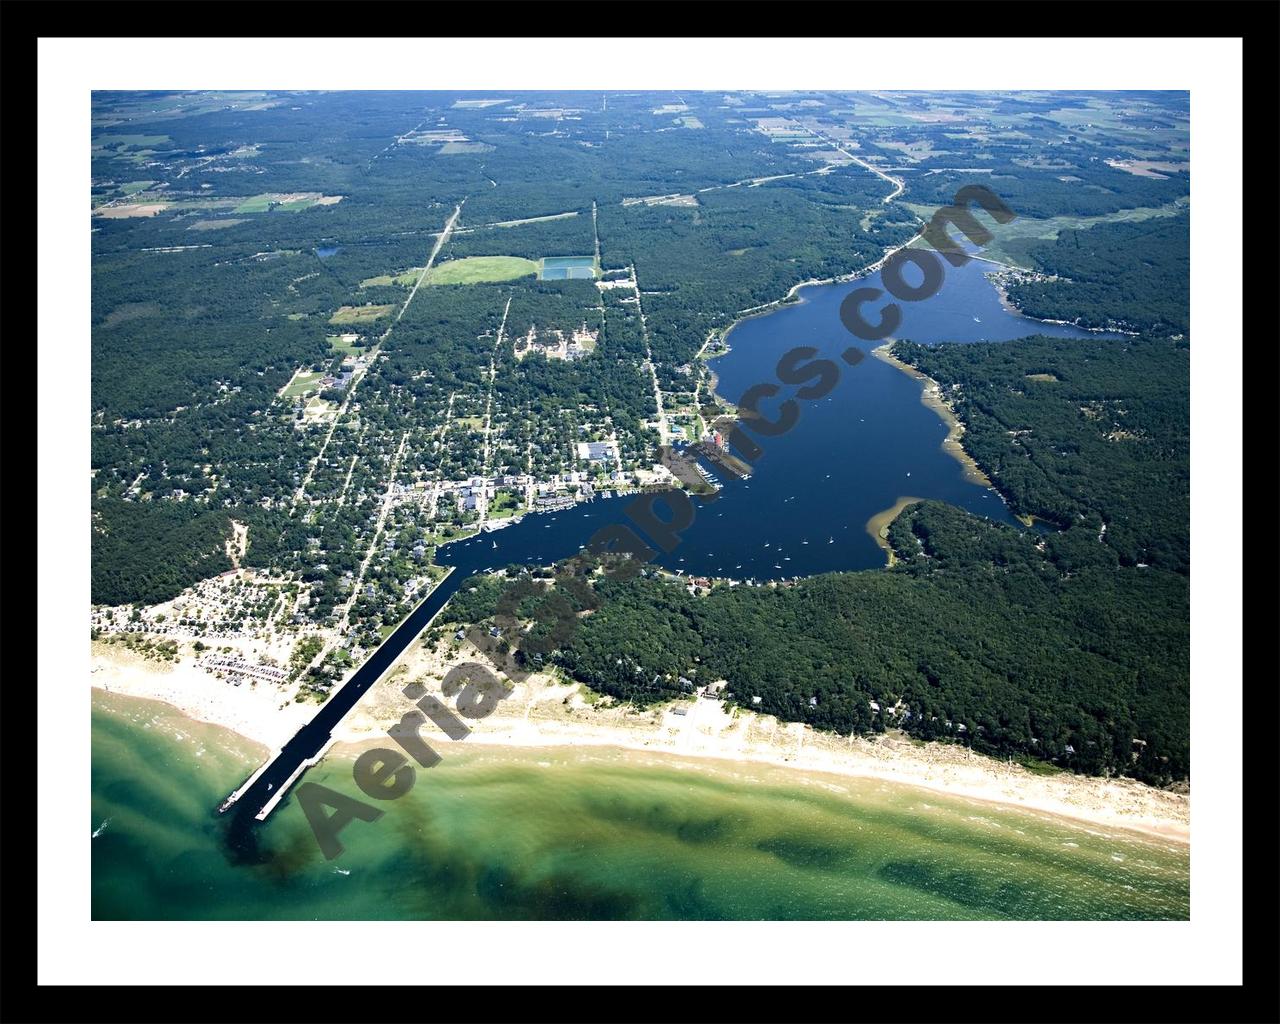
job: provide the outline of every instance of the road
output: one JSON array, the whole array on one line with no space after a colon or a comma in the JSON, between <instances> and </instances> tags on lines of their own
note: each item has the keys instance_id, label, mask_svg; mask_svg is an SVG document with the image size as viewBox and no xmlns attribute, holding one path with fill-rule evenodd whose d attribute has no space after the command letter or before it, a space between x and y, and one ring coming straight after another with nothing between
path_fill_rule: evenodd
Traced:
<instances>
[{"instance_id":1,"label":"road","mask_svg":"<svg viewBox=\"0 0 1280 1024\"><path fill-rule=\"evenodd\" d=\"M291 509L296 509L319 464L325 453L338 424L348 409L359 383L364 379L377 356L378 350L404 315L439 253L448 239L466 201L465 197L454 210L437 239L422 273L393 322L379 339L364 370L353 378L346 395L334 418L318 452L309 464L308 469L292 500Z\"/></svg>"},{"instance_id":2,"label":"road","mask_svg":"<svg viewBox=\"0 0 1280 1024\"><path fill-rule=\"evenodd\" d=\"M633 287L646 350L645 366L651 375L657 412L657 421L660 437L660 446L667 446L670 442L670 433L662 401L662 396L652 356L646 318L643 310L636 268L632 265L631 270Z\"/></svg>"},{"instance_id":3,"label":"road","mask_svg":"<svg viewBox=\"0 0 1280 1024\"><path fill-rule=\"evenodd\" d=\"M507 301L492 352L489 373L489 386L487 395L484 422L484 438L481 477L488 481L490 474L491 436L492 431L491 418L491 410L494 384L496 377L496 357L501 344L512 299L510 296ZM482 495L478 503L479 509L478 525L482 526L487 520L488 500Z\"/></svg>"},{"instance_id":4,"label":"road","mask_svg":"<svg viewBox=\"0 0 1280 1024\"><path fill-rule=\"evenodd\" d=\"M806 130L829 144L837 151L849 158L860 166L895 186L894 191L883 199L882 203L887 204L898 197L905 189L905 179L895 178L877 168L862 158L846 149L837 141L810 128Z\"/></svg>"},{"instance_id":5,"label":"road","mask_svg":"<svg viewBox=\"0 0 1280 1024\"><path fill-rule=\"evenodd\" d=\"M406 446L409 435L406 431L391 462L387 487L371 541L354 582L351 594L345 604L337 629L338 634L343 634L349 625L349 617L352 606L357 598L368 566L374 555L393 501L396 485L396 474ZM322 659L327 650L317 656L316 665Z\"/></svg>"}]
</instances>

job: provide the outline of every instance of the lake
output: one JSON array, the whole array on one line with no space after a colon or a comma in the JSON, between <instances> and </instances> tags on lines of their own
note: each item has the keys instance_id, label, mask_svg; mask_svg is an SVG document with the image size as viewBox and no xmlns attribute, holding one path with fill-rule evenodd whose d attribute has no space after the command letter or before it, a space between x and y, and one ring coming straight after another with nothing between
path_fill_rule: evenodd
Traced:
<instances>
[{"instance_id":1,"label":"lake","mask_svg":"<svg viewBox=\"0 0 1280 1024\"><path fill-rule=\"evenodd\" d=\"M869 519L906 496L942 500L1000 522L1019 526L997 492L968 480L960 463L940 447L949 430L939 416L921 403L922 384L871 355L850 368L839 356L853 342L868 353L880 343L855 340L839 321L839 304L852 288L880 284L878 275L855 283L809 286L799 291L802 301L737 324L726 337L732 351L712 362L721 396L735 404L754 384L777 383L777 360L794 347L811 346L841 369L840 381L827 397L814 401L798 400L800 420L785 436L758 438L762 450L747 481L716 474L725 487L714 501L695 501L696 516L673 552L660 552L652 563L698 575L767 580L883 566L886 556L865 529ZM1088 332L1065 325L1039 323L1006 310L984 273L991 265L973 260L962 268L949 268L942 289L928 301L901 304L905 316L898 337L923 342L1003 341L1035 334L1084 338ZM546 562L571 555L605 524L628 522L625 509L635 496L601 500L556 513L532 515L513 526L439 549L438 561L458 567L453 586L475 571L529 561ZM760 403L761 412L774 419L778 404L796 390L786 385L778 396Z\"/></svg>"},{"instance_id":2,"label":"lake","mask_svg":"<svg viewBox=\"0 0 1280 1024\"><path fill-rule=\"evenodd\" d=\"M109 821L94 843L94 916L325 918L1186 918L1190 902L1187 848L881 783L826 779L758 766L692 767L687 761L615 751L455 751L374 827L351 827L349 849L336 866L321 860L296 801L288 799L261 830L262 863L233 863L215 807L261 763L264 752L233 734L175 716L163 706L94 695L93 829ZM654 560L671 569L760 580L880 566L885 557L865 528L868 519L906 495L943 500L1004 523L1015 522L997 493L967 480L960 464L940 448L947 427L920 402L921 384L874 357L848 368L838 357L853 340L837 317L840 303L854 283L802 288L802 301L739 324L727 336L732 351L714 362L722 395L735 403L752 384L775 382L778 357L796 346L811 346L841 366L841 378L828 397L802 405L798 425L784 436L764 439L750 480L728 480L715 501L695 501L696 516L673 551ZM440 549L438 559L456 570L414 613L405 644L472 574L489 568L570 557L606 524L623 523L634 496L602 500L547 514ZM1006 340L1034 333L1083 337L1076 328L1035 323L1005 310L978 262L948 272L942 291L926 302L903 305L902 337L920 341ZM397 650L382 649L318 714L317 741ZM305 777L351 793L350 762L338 747Z\"/></svg>"}]
</instances>

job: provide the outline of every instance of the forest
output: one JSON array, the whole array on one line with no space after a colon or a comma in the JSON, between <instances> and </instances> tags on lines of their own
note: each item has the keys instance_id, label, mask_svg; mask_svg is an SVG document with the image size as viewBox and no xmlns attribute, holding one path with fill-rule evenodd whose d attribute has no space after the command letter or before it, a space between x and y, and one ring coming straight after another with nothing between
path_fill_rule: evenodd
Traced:
<instances>
[{"instance_id":1,"label":"forest","mask_svg":"<svg viewBox=\"0 0 1280 1024\"><path fill-rule=\"evenodd\" d=\"M1190 216L1185 213L1174 217L1161 217L1139 222L1102 223L1085 230L1063 230L1055 242L1030 248L1029 256L1039 270L1065 280L1024 282L1008 288L1008 295L1022 311L1037 318L1070 320L1087 327L1138 331L1161 335L1185 335L1189 330L1190 255L1189 250Z\"/></svg>"},{"instance_id":2,"label":"forest","mask_svg":"<svg viewBox=\"0 0 1280 1024\"><path fill-rule=\"evenodd\" d=\"M310 595L301 629L329 621L352 598L351 636L367 647L407 609L407 581L429 577L431 554L475 514L397 506L354 594L387 489L508 471L545 477L575 468L576 442L615 436L625 465L652 463L659 439L648 352L669 406L690 404L707 335L806 280L843 275L872 263L919 228L911 205L947 205L962 184L987 183L1022 219L1095 217L1180 203L1188 195L1186 94L579 94L508 94L481 108L468 93L271 93L239 105L229 97L94 95L89 218L93 252L91 521L95 604L156 603L226 569L233 521L248 527L244 566L277 571ZM1187 777L1188 456L1187 214L1070 230L1025 251L1048 280L1011 285L1011 299L1030 315L1140 332L1138 337L925 346L899 340L894 352L938 381L967 429L963 441L1016 511L1040 518L1037 531L1013 531L931 502L909 507L889 529L898 563L891 569L827 575L776 588L717 587L699 597L659 576L562 579L548 599L588 613L565 642L536 627L529 641L594 689L643 706L679 694L678 678L727 679L737 704L844 733L897 728L999 754L1160 782ZM408 286L386 281L425 263L457 208L457 226L437 257L593 255L615 282L634 266L639 292L583 280ZM515 338L587 325L596 347L574 361L515 355ZM491 614L496 578L454 596L451 614L476 622ZM346 351L374 357L354 383L296 388L290 383L341 370ZM901 199L885 202L891 186L857 161L869 161L904 183ZM1168 170L1133 174L1133 161L1159 150Z\"/></svg>"},{"instance_id":3,"label":"forest","mask_svg":"<svg viewBox=\"0 0 1280 1024\"><path fill-rule=\"evenodd\" d=\"M586 613L555 659L569 675L602 693L642 706L674 698L681 675L701 684L725 679L734 704L839 733L876 733L893 726L922 739L946 739L988 754L1034 758L1088 774L1125 774L1156 784L1184 778L1189 774L1188 582L1185 576L1160 569L1119 568L1104 557L1084 566L1071 546L1057 550L1024 533L938 502L909 505L889 532L899 562L893 569L821 575L778 587L714 587L704 596L691 596L683 582L651 574L599 573L581 558L562 569L590 582L589 597L564 585L564 575L542 601L567 600ZM486 576L460 591L450 607L450 618L478 622L493 614L507 579ZM543 625L557 616L529 598L519 613Z\"/></svg>"},{"instance_id":4,"label":"forest","mask_svg":"<svg viewBox=\"0 0 1280 1024\"><path fill-rule=\"evenodd\" d=\"M1124 565L1148 564L1183 573L1189 572L1190 430L1190 367L1188 342L1160 338L1076 339L1034 337L1008 343L959 345L896 342L892 353L938 382L965 428L964 446L1018 512L1033 515L1064 531L1102 533L1104 546Z\"/></svg>"}]
</instances>

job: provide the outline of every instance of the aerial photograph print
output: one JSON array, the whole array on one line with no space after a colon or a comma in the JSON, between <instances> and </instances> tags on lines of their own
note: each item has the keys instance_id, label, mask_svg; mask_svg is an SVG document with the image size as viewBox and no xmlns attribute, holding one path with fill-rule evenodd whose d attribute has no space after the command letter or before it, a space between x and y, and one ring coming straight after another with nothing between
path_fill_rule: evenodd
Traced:
<instances>
[{"instance_id":1,"label":"aerial photograph print","mask_svg":"<svg viewBox=\"0 0 1280 1024\"><path fill-rule=\"evenodd\" d=\"M91 422L72 428L90 449L91 605L87 610L92 739L88 833L92 921L1174 921L1191 919L1190 398L1190 91L754 91L725 89L92 91L90 136L72 140L91 176L76 216L91 245Z\"/></svg>"}]
</instances>

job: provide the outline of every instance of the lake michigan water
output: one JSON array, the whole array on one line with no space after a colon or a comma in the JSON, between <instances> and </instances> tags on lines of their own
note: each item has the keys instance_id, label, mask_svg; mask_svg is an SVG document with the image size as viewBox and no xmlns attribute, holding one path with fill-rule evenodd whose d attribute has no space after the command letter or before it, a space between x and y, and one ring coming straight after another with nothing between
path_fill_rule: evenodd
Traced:
<instances>
[{"instance_id":1,"label":"lake michigan water","mask_svg":"<svg viewBox=\"0 0 1280 1024\"><path fill-rule=\"evenodd\" d=\"M449 748L446 758L375 823L355 823L342 834L347 850L337 861L323 861L295 800L287 799L262 831L267 862L243 866L228 856L216 807L263 759L267 751L228 731L186 719L167 706L94 692L92 788L93 914L96 919L720 919L1185 919L1189 913L1189 849L1179 844L885 783L619 750ZM921 385L874 357L848 368L838 356L853 341L837 317L849 284L804 288L803 302L739 324L729 335L732 352L714 363L723 396L734 402L752 384L774 382L778 357L803 344L841 366L841 379L828 398L801 404L798 426L783 437L763 439L750 481L728 481L719 499L702 503L676 549L654 561L690 572L767 579L882 566L884 556L865 529L867 519L906 495L944 500L1000 521L1014 522L997 493L966 480L959 464L939 447L947 427L920 402ZM458 567L437 597L441 601L472 573L494 566L567 557L608 522L627 522L624 498L577 506L441 549L440 560ZM1074 328L1036 323L1006 312L977 262L949 271L942 292L924 303L904 303L900 337L923 341L1006 340L1034 333L1081 336ZM305 777L354 795L349 756L340 746Z\"/></svg>"}]
</instances>

